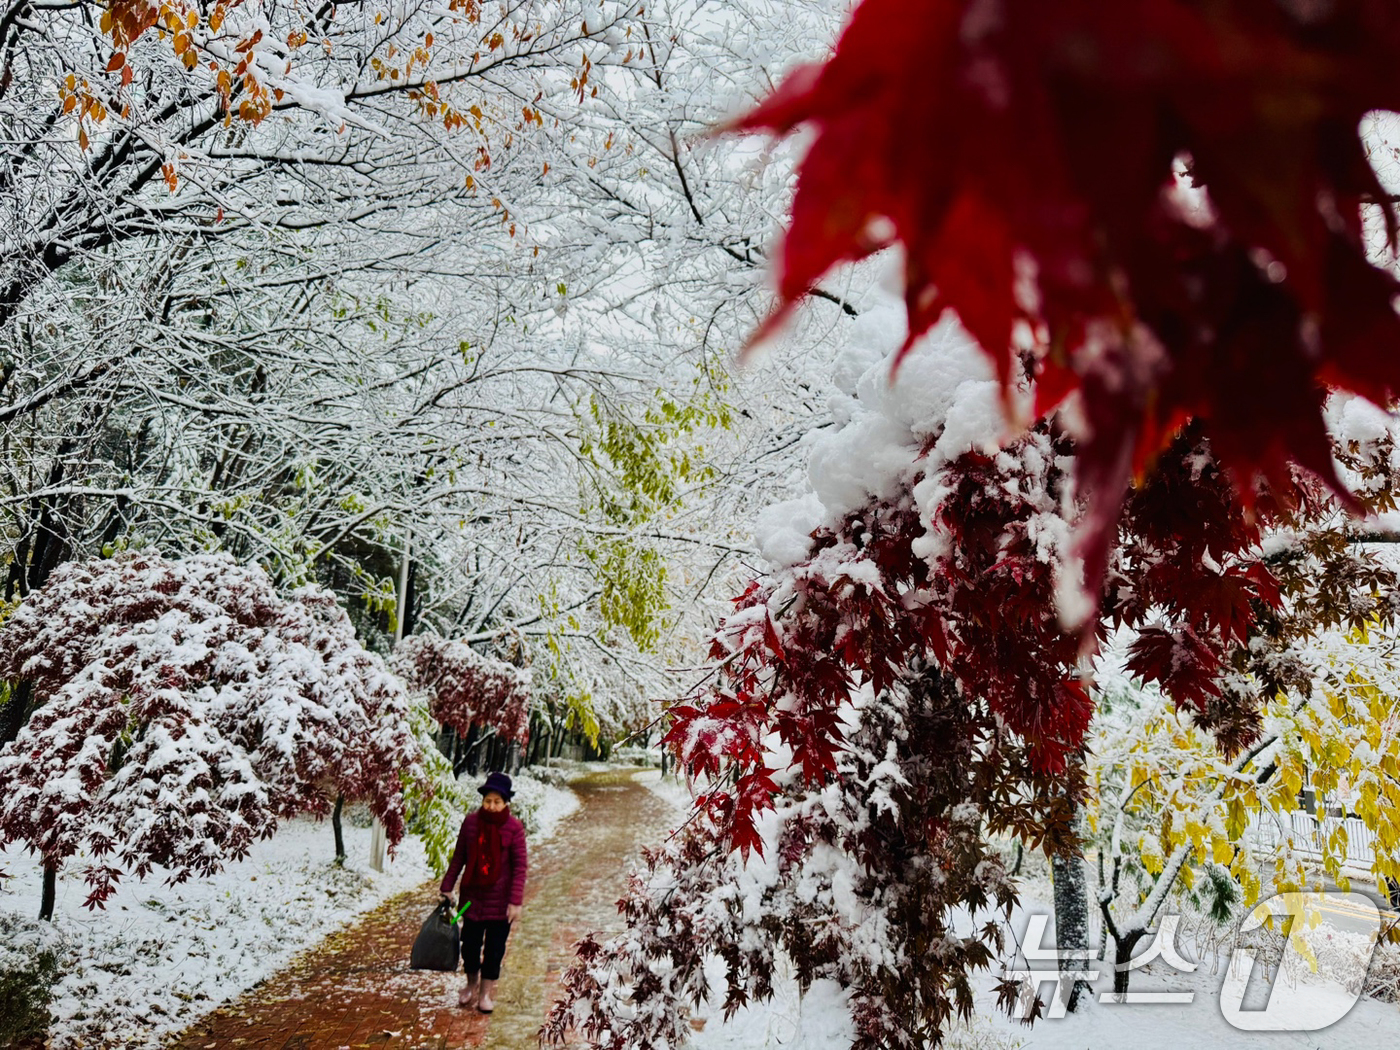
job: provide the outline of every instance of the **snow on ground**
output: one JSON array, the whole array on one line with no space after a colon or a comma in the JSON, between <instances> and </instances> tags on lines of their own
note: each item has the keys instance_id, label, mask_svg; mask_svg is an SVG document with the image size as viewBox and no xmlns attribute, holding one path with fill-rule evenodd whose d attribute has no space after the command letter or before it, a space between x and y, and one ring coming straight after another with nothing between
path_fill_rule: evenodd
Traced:
<instances>
[{"instance_id":1,"label":"snow on ground","mask_svg":"<svg viewBox=\"0 0 1400 1050\"><path fill-rule=\"evenodd\" d=\"M168 887L157 872L144 882L124 882L103 911L88 912L82 905L87 893L77 863L59 877L53 928L66 939L68 973L56 984L50 1045L57 1050L75 1046L138 1047L158 1045L162 1035L179 1030L287 964L295 954L392 896L434 879L418 840L407 836L381 874L368 868L370 828L345 824L346 863L335 866L331 823L305 819L284 822L274 838L254 844L249 857L211 878ZM0 852L0 868L12 877L0 881L0 924L14 936L31 938L40 904L42 873L33 856ZM579 803L573 791L520 776L520 803L532 813L532 844L550 836Z\"/></svg>"},{"instance_id":2,"label":"snow on ground","mask_svg":"<svg viewBox=\"0 0 1400 1050\"><path fill-rule=\"evenodd\" d=\"M530 844L534 845L553 836L562 822L579 808L580 802L576 793L568 789L535 777L529 773L522 771L513 778L512 810L523 822L529 836ZM484 781L484 776L473 778L464 776L462 780L473 785L478 780Z\"/></svg>"},{"instance_id":3,"label":"snow on ground","mask_svg":"<svg viewBox=\"0 0 1400 1050\"><path fill-rule=\"evenodd\" d=\"M1191 1004L1117 1004L1097 1001L1098 993L1112 990L1111 966L1095 984L1095 996L1071 1016L1039 1019L1031 1028L999 1011L993 986L999 974L983 974L976 979L978 1006L972 1021L954 1027L944 1045L950 1050L1082 1050L1086 1047L1130 1047L1134 1050L1179 1050L1183 1048L1257 1050L1368 1050L1393 1044L1400 1033L1400 1005L1362 998L1337 1022L1317 1032L1244 1031L1231 1026L1222 1015L1221 992L1227 981L1246 982L1245 1009L1263 1009L1268 984L1244 968L1230 969L1228 954L1198 965L1194 973L1182 973L1158 961L1134 973L1130 988L1134 992L1194 992ZM775 1050L786 1046L808 1050L848 1050L854 1034L840 987L832 981L817 982L803 998L790 975L776 981L773 1000L741 1009L728 1023L722 1017L723 964L717 960L706 970L716 994L694 1022L701 1026L692 1043L693 1050ZM1322 976L1284 969L1273 988L1296 1018L1316 1017L1333 1000L1354 998ZM1048 892L1043 902L1030 895L1010 923L1019 942L1031 911L1052 915ZM1323 925L1308 934L1312 944L1348 937ZM1191 942L1183 936L1179 945L1185 958L1195 960ZM1053 985L1042 986L1041 999L1048 1001Z\"/></svg>"},{"instance_id":4,"label":"snow on ground","mask_svg":"<svg viewBox=\"0 0 1400 1050\"><path fill-rule=\"evenodd\" d=\"M103 909L91 913L82 907L86 894L79 864L70 865L58 881L54 926L67 937L69 971L58 983L52 1005L51 1045L152 1046L160 1034L185 1027L203 1013L238 994L287 963L296 952L392 895L422 884L432 876L417 840L406 838L381 874L368 868L370 829L344 826L347 857L344 867L335 866L331 824L307 819L284 822L275 837L255 844L249 857L209 879L194 879L177 887L164 885L157 870L146 882L125 881ZM14 853L0 855L11 878L0 884L0 910L31 920L39 911L42 874L36 858Z\"/></svg>"},{"instance_id":5,"label":"snow on ground","mask_svg":"<svg viewBox=\"0 0 1400 1050\"><path fill-rule=\"evenodd\" d=\"M684 779L672 774L662 775L659 769L647 769L634 777L636 782L643 785L654 794L672 806L676 813L678 822L688 817L693 807L691 793Z\"/></svg>"},{"instance_id":6,"label":"snow on ground","mask_svg":"<svg viewBox=\"0 0 1400 1050\"><path fill-rule=\"evenodd\" d=\"M703 1026L693 1037L691 1050L756 1050L760 1048L794 1047L804 1050L849 1050L854 1033L840 987L833 981L816 981L805 997L798 994L795 982L789 977L775 982L775 995L769 1003L741 1008L729 1022L724 1022L718 1005L696 1018ZM719 991L724 988L724 968L721 961L715 960L705 969L712 989Z\"/></svg>"},{"instance_id":7,"label":"snow on ground","mask_svg":"<svg viewBox=\"0 0 1400 1050\"><path fill-rule=\"evenodd\" d=\"M1356 999L1322 973L1314 976L1303 967L1282 967L1269 992L1269 980L1262 967L1231 966L1229 952L1204 952L1193 973L1185 973L1158 960L1133 973L1129 992L1193 993L1190 1003L1117 1003L1103 1000L1102 993L1112 991L1112 967L1104 967L1091 998L1074 1015L1041 1018L1030 1028L996 1010L992 975L978 979L979 1002L984 1004L985 1038L999 1040L972 1045L1024 1047L1028 1050L1080 1050L1084 1047L1130 1046L1135 1050L1229 1047L1233 1050L1309 1050L1324 1046L1331 1050L1365 1050L1393 1044L1400 1031L1400 1005L1363 998L1347 1011L1346 1004ZM1246 1031L1227 1023L1222 1008L1222 990L1244 984L1246 989L1239 1024L1246 1025L1276 998L1296 1020L1319 1017L1333 1000L1340 1001L1341 1020L1318 1031ZM1050 915L1054 909L1046 902L1029 901L1011 923L1018 935L1024 932L1028 908ZM1189 936L1177 938L1182 957L1195 962L1198 954ZM1325 924L1310 933L1309 940L1316 943L1336 934ZM1048 1000L1052 985L1042 987L1041 1000Z\"/></svg>"}]
</instances>

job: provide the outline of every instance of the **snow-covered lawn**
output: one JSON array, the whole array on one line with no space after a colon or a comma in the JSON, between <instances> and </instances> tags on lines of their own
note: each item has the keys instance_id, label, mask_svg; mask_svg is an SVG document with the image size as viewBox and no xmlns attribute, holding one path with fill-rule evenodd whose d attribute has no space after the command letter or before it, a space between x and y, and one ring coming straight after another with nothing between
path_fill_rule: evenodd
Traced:
<instances>
[{"instance_id":1,"label":"snow-covered lawn","mask_svg":"<svg viewBox=\"0 0 1400 1050\"><path fill-rule=\"evenodd\" d=\"M653 793L671 805L675 812L675 818L678 824L688 817L692 808L692 796L683 779L673 774L662 775L658 769L649 769L636 775L636 782L645 786Z\"/></svg>"},{"instance_id":2,"label":"snow-covered lawn","mask_svg":"<svg viewBox=\"0 0 1400 1050\"><path fill-rule=\"evenodd\" d=\"M66 938L68 971L55 988L51 1045L56 1048L78 1046L133 1047L158 1045L161 1035L180 1029L284 966L298 952L397 893L422 885L433 877L418 841L409 836L379 874L368 868L370 830L345 823L346 863L337 867L330 822L286 821L273 838L255 844L249 857L214 877L167 887L155 873L146 882L124 882L102 912L83 909L86 891L78 864L59 877L54 928ZM42 875L36 860L20 852L0 853L0 868L13 877L0 881L0 932L12 934L31 928L39 909ZM533 811L533 843L549 836L578 804L573 791L520 778L521 801ZM17 949L0 935L0 969Z\"/></svg>"}]
</instances>

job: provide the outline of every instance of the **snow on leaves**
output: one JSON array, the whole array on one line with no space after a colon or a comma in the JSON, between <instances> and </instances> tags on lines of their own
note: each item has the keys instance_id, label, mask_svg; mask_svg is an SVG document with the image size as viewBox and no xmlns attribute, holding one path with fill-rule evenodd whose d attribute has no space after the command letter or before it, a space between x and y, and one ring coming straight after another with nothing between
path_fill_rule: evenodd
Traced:
<instances>
[{"instance_id":1,"label":"snow on leaves","mask_svg":"<svg viewBox=\"0 0 1400 1050\"><path fill-rule=\"evenodd\" d=\"M704 802L732 847L761 850L754 824L775 791L766 738L774 733L806 785L822 784L833 774L844 737L837 711L853 690L865 684L881 695L908 677L910 667L932 659L968 698L983 698L1008 729L1027 742L1033 764L1046 773L1061 773L1087 727L1091 707L1077 669L1079 639L1062 628L1056 608L1058 560L1046 556L1045 517L1057 517L1067 478L1060 463L1067 444L1044 423L995 458L973 451L932 472L939 497L925 518L912 497L869 506L834 529L817 530L809 560L750 586L718 633L711 655L721 666L720 683L672 708L668 742L695 776L732 778L732 791L708 791ZM927 533L941 540L932 559L915 553Z\"/></svg>"},{"instance_id":2,"label":"snow on leaves","mask_svg":"<svg viewBox=\"0 0 1400 1050\"><path fill-rule=\"evenodd\" d=\"M1400 50L1400 9L1370 0L1309 4L1259 0L1080 0L1051 4L1025 0L862 0L827 64L799 69L737 127L785 132L810 122L818 133L801 169L778 280L783 305L770 328L834 265L900 242L905 249L906 349L951 308L1010 382L1022 349L1033 347L1041 413L1077 390L1084 422L1076 480L1090 507L1084 525L1087 585L1094 590L1112 547L1113 525L1130 480L1187 419L1197 419L1215 455L1249 500L1257 477L1285 490L1295 462L1336 483L1322 415L1325 383L1344 387L1385 405L1400 388L1400 321L1392 304L1400 285L1367 259L1362 237L1362 206L1379 205L1393 249L1396 214L1367 160L1357 127L1368 111L1400 108L1393 56Z\"/></svg>"},{"instance_id":3,"label":"snow on leaves","mask_svg":"<svg viewBox=\"0 0 1400 1050\"><path fill-rule=\"evenodd\" d=\"M197 555L178 560L126 553L63 566L0 627L0 676L30 682L41 705L13 742L0 751L0 835L5 843L22 842L55 867L80 852L91 857L89 907L103 904L121 873L109 856L144 878L156 864L168 869L173 882L218 871L226 859L243 857L253 839L272 835L279 818L299 813L326 814L335 795L366 800L395 844L405 831L402 777L414 775L416 755L403 685L356 641L351 623L330 594L310 586L281 599L262 570L240 566L224 555Z\"/></svg>"},{"instance_id":4,"label":"snow on leaves","mask_svg":"<svg viewBox=\"0 0 1400 1050\"><path fill-rule=\"evenodd\" d=\"M425 693L428 698L430 715L440 724L451 727L464 738L473 727L493 730L504 738L523 744L528 740L530 695L528 672L500 660L478 654L467 642L447 640L431 633L407 637L396 647L392 665L413 691Z\"/></svg>"},{"instance_id":5,"label":"snow on leaves","mask_svg":"<svg viewBox=\"0 0 1400 1050\"><path fill-rule=\"evenodd\" d=\"M711 924L692 934L730 964L730 1002L769 995L771 971L744 952L796 915L808 941L782 944L788 954L807 952L813 928L834 938L813 972L852 987L852 1016L861 1046L918 1045L944 1026L963 986L986 955L954 955L925 932L990 890L973 880L921 888L917 915L894 905L921 864L954 873L964 857L985 857L987 833L1002 830L1052 850L1068 848L1084 777L1081 754L1092 709L1086 656L1102 632L1123 624L1138 632L1129 653L1133 668L1233 756L1259 737L1261 701L1277 686L1292 687L1287 657L1256 641L1277 629L1280 605L1311 589L1326 592L1313 617L1374 616L1383 579L1343 551L1332 550L1321 575L1280 554L1277 537L1310 522L1341 520L1324 487L1298 473L1257 492L1247 506L1197 422L1180 430L1159 454L1156 469L1130 492L1114 532L1102 600L1089 610L1090 632L1067 622L1060 608L1077 581L1071 536L1084 511L1069 485L1077 454L1071 430L1054 414L999 448L997 425L987 425L987 387L946 332L915 347L897 384L887 384L888 359L860 348L865 367L839 429L821 438L811 461L814 495L766 518L769 529L812 529L803 557L784 539L781 559L741 595L713 641L714 678L673 708L668 743L702 786L704 848L694 857L679 847L624 901L630 932L572 970L555 1026L571 1021L603 1045L659 1045L678 1003L696 1000L684 982L647 979L648 960L670 957L677 976L693 963L673 936L677 910L693 908ZM781 898L801 871L821 862L844 865L849 884L881 887L858 899L864 917L903 962L897 980L849 970L866 943L843 932L837 897L814 907L809 888ZM1380 508L1394 446L1384 441L1340 441L1347 472L1372 480L1360 498ZM894 818L896 827L858 836L832 814L845 805ZM772 910L745 906L725 925L714 918L750 878L762 887ZM938 386L944 402L919 413L909 403Z\"/></svg>"},{"instance_id":6,"label":"snow on leaves","mask_svg":"<svg viewBox=\"0 0 1400 1050\"><path fill-rule=\"evenodd\" d=\"M1057 799L1012 798L1007 772L1029 770L1025 750L1006 740L986 702L965 697L956 681L928 667L876 699L867 687L838 705L847 745L834 756L835 777L823 784L792 783L757 823L766 854L745 863L716 839L714 827L698 822L657 850L647 851L644 870L634 874L619 907L626 929L609 939L587 938L561 981L564 994L544 1026L545 1038L566 1043L573 1029L594 1046L657 1050L685 1044L688 1009L708 996L704 963L713 952L724 962L723 1012L773 996L775 957L790 959L801 987L826 978L848 991L856 1048L925 1048L955 1014L966 1017L974 1007L969 973L988 966L1002 947L1003 927L987 920L986 911L1005 912L1013 898L1013 882L980 833L981 821L1045 824ZM953 901L985 910L971 932L953 929Z\"/></svg>"}]
</instances>

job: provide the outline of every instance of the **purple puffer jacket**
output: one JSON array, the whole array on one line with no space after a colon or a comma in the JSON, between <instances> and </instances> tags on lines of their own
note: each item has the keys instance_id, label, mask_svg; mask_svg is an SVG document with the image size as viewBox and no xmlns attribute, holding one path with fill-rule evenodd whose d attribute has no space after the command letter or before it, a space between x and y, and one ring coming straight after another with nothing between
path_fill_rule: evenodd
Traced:
<instances>
[{"instance_id":1,"label":"purple puffer jacket","mask_svg":"<svg viewBox=\"0 0 1400 1050\"><path fill-rule=\"evenodd\" d=\"M464 918L477 921L505 920L507 905L522 905L527 871L525 831L520 820L511 814L501 827L502 867L500 876L494 885L474 898ZM459 875L465 876L464 870L472 843L477 833L478 810L467 814L462 823L449 866L440 886L440 892L451 896ZM459 891L459 906L463 901Z\"/></svg>"}]
</instances>

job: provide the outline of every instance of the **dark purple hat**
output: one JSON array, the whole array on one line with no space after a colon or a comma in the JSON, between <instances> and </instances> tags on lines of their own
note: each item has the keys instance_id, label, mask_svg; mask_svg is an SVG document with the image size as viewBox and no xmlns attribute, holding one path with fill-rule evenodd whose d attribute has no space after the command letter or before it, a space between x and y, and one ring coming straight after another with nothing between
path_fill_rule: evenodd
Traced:
<instances>
[{"instance_id":1,"label":"dark purple hat","mask_svg":"<svg viewBox=\"0 0 1400 1050\"><path fill-rule=\"evenodd\" d=\"M512 783L509 776L501 772L490 772L487 777L485 783L478 788L479 793L484 795L489 792L495 792L508 802L512 795Z\"/></svg>"}]
</instances>

